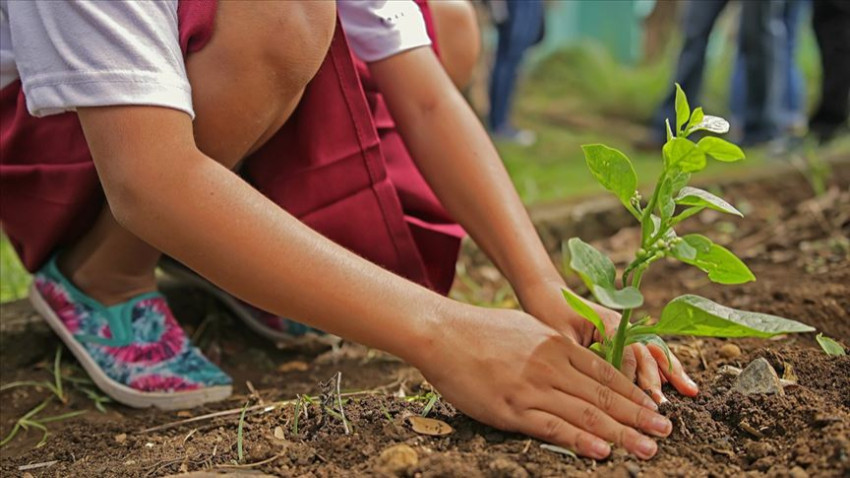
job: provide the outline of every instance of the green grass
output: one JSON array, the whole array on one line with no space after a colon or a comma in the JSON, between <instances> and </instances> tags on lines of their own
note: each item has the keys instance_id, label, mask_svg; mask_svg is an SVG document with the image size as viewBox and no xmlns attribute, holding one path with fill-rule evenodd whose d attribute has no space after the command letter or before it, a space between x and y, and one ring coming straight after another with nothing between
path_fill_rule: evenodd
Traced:
<instances>
[{"instance_id":1,"label":"green grass","mask_svg":"<svg viewBox=\"0 0 850 478\"><path fill-rule=\"evenodd\" d=\"M4 235L0 234L0 302L6 302L22 298L26 296L31 279L29 275L24 269L8 238Z\"/></svg>"}]
</instances>

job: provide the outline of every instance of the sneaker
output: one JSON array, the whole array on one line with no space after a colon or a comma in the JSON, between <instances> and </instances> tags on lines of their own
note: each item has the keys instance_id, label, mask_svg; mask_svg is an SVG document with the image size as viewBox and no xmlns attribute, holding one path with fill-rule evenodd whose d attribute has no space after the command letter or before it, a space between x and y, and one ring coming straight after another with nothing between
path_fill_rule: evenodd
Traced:
<instances>
[{"instance_id":1,"label":"sneaker","mask_svg":"<svg viewBox=\"0 0 850 478\"><path fill-rule=\"evenodd\" d=\"M162 257L159 266L164 272L177 280L199 288L215 297L237 317L243 321L250 329L265 338L281 346L293 346L313 342L317 342L328 345L336 345L340 341L339 337L332 335L298 322L257 308L234 297L203 278L170 257Z\"/></svg>"},{"instance_id":2,"label":"sneaker","mask_svg":"<svg viewBox=\"0 0 850 478\"><path fill-rule=\"evenodd\" d=\"M30 290L29 298L35 308L75 356L97 386L105 393L118 402L136 408L155 407L166 410L184 409L227 398L232 392L232 379L204 356L189 340L174 318L165 298L158 292L144 293L118 305L106 306L86 295L71 283L59 270L54 255L43 268L35 274Z\"/></svg>"},{"instance_id":3,"label":"sneaker","mask_svg":"<svg viewBox=\"0 0 850 478\"><path fill-rule=\"evenodd\" d=\"M491 131L491 135L494 141L504 143L512 143L524 147L528 147L532 146L536 143L537 139L536 133L530 130L518 129L508 126Z\"/></svg>"}]
</instances>

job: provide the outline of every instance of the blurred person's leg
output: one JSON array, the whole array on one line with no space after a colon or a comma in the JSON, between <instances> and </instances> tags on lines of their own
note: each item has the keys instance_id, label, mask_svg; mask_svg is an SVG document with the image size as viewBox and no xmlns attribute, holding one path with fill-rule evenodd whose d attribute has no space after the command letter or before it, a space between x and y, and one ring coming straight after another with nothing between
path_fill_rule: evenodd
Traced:
<instances>
[{"instance_id":1,"label":"blurred person's leg","mask_svg":"<svg viewBox=\"0 0 850 478\"><path fill-rule=\"evenodd\" d=\"M540 38L543 19L543 5L542 0L509 0L508 5L509 16L507 20L498 26L498 44L495 61L491 77L489 127L495 134L509 136L515 131L510 120L510 111L516 83L518 70L526 50Z\"/></svg>"},{"instance_id":2,"label":"blurred person's leg","mask_svg":"<svg viewBox=\"0 0 850 478\"><path fill-rule=\"evenodd\" d=\"M786 32L785 41L780 51L779 60L782 73L785 83L780 95L778 110L779 127L784 131L794 132L805 129L806 118L804 110L805 94L804 80L796 60L796 53L800 23L809 0L790 0L785 3L781 16ZM746 74L747 64L746 56L742 48L744 31L743 24L739 31L739 43L731 83L729 104L733 128L746 122L747 86Z\"/></svg>"},{"instance_id":3,"label":"blurred person's leg","mask_svg":"<svg viewBox=\"0 0 850 478\"><path fill-rule=\"evenodd\" d=\"M785 89L787 64L783 59L783 54L786 48L786 31L783 15L787 0L763 0L742 2L740 47L746 60L746 100L744 104L744 143L753 144L762 143L776 138L780 133L782 100Z\"/></svg>"},{"instance_id":4,"label":"blurred person's leg","mask_svg":"<svg viewBox=\"0 0 850 478\"><path fill-rule=\"evenodd\" d=\"M436 34L440 48L440 60L453 83L461 90L465 89L469 84L481 50L481 41L475 9L469 0L438 0L429 3L435 26Z\"/></svg>"},{"instance_id":5,"label":"blurred person's leg","mask_svg":"<svg viewBox=\"0 0 850 478\"><path fill-rule=\"evenodd\" d=\"M810 120L810 129L823 141L828 141L847 123L850 112L850 43L850 3L840 0L813 0L813 25L816 37L821 53L822 70L821 95L818 108Z\"/></svg>"},{"instance_id":6,"label":"blurred person's leg","mask_svg":"<svg viewBox=\"0 0 850 478\"><path fill-rule=\"evenodd\" d=\"M718 17L729 0L690 0L685 6L682 27L684 42L679 56L673 81L679 83L692 103L697 103L702 84L706 50L710 34ZM657 110L652 121L651 142L660 144L665 141L666 136L664 123L667 118L675 119L675 88L671 86L670 92Z\"/></svg>"},{"instance_id":7,"label":"blurred person's leg","mask_svg":"<svg viewBox=\"0 0 850 478\"><path fill-rule=\"evenodd\" d=\"M788 60L785 93L783 97L783 115L784 127L792 131L804 130L807 122L805 105L806 89L805 80L796 58L799 40L799 34L803 19L810 4L809 0L790 0L785 7L784 20L787 34L785 56Z\"/></svg>"}]
</instances>

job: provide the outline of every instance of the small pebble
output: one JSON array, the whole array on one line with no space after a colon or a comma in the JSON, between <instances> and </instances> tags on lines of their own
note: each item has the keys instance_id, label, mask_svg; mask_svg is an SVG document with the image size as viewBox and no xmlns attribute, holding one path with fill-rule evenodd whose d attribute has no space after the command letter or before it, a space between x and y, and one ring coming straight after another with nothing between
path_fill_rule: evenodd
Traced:
<instances>
[{"instance_id":1,"label":"small pebble","mask_svg":"<svg viewBox=\"0 0 850 478\"><path fill-rule=\"evenodd\" d=\"M726 359L731 359L739 357L742 353L741 349L736 344L728 343L724 345L719 349L719 355Z\"/></svg>"},{"instance_id":2,"label":"small pebble","mask_svg":"<svg viewBox=\"0 0 850 478\"><path fill-rule=\"evenodd\" d=\"M419 460L417 452L411 447L405 444L399 444L387 448L382 451L378 460L378 467L384 470L397 475L403 474L407 469L418 464Z\"/></svg>"},{"instance_id":3,"label":"small pebble","mask_svg":"<svg viewBox=\"0 0 850 478\"><path fill-rule=\"evenodd\" d=\"M802 468L798 466L794 466L790 471L789 474L791 478L808 478L809 474Z\"/></svg>"},{"instance_id":4,"label":"small pebble","mask_svg":"<svg viewBox=\"0 0 850 478\"><path fill-rule=\"evenodd\" d=\"M115 438L115 442L119 444L123 444L126 440L127 438L127 434L125 433L120 433L122 434L115 435L114 440Z\"/></svg>"}]
</instances>

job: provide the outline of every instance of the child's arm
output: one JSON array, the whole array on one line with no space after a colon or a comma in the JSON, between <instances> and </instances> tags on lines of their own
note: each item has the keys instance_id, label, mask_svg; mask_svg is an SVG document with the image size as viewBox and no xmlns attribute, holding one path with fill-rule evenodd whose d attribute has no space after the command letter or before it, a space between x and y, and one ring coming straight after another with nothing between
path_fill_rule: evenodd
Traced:
<instances>
[{"instance_id":1,"label":"child's arm","mask_svg":"<svg viewBox=\"0 0 850 478\"><path fill-rule=\"evenodd\" d=\"M656 445L634 428L665 436L672 430L669 421L650 410L652 403L644 393L597 356L520 311L482 309L454 302L384 270L330 242L295 219L234 174L199 151L194 143L192 125L188 114L165 108L137 106L78 108L78 114L110 206L116 219L128 230L181 261L227 291L270 312L299 319L312 326L394 353L420 368L445 397L470 416L498 427L525 433L574 449L585 455L600 458L611 452L606 441L617 443L646 459L656 452Z\"/></svg>"},{"instance_id":2,"label":"child's arm","mask_svg":"<svg viewBox=\"0 0 850 478\"><path fill-rule=\"evenodd\" d=\"M588 346L595 329L567 306L559 290L566 285L552 263L529 218L491 141L471 109L453 85L430 48L416 48L370 64L370 69L387 103L407 146L424 176L448 210L467 230L513 285L525 310L559 331ZM653 396L661 400L661 384L656 360L639 360L640 367L638 371L640 383L653 391ZM675 360L674 371L669 378L679 391L688 395L696 394L697 388ZM606 309L593 305L610 324L619 323L619 315ZM634 346L634 351L647 358L648 350ZM662 353L655 356L667 370Z\"/></svg>"}]
</instances>

